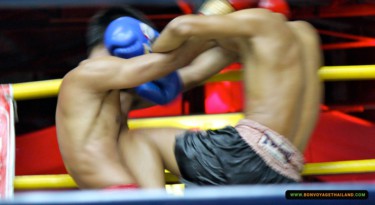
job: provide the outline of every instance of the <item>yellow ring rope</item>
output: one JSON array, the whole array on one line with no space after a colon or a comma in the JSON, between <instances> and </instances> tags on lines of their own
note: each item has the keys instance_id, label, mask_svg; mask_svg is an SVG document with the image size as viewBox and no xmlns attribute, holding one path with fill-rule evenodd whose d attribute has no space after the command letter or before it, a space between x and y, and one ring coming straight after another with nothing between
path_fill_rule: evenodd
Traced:
<instances>
[{"instance_id":1,"label":"yellow ring rope","mask_svg":"<svg viewBox=\"0 0 375 205\"><path fill-rule=\"evenodd\" d=\"M318 175L348 174L358 173L362 173L375 172L375 159L366 159L364 160L358 160L342 161L332 162L314 163L310 163L306 164L302 173L303 176ZM58 189L77 188L76 184L69 174L60 174L58 175L42 175L16 176L14 182L14 188L17 190L42 189ZM167 184L179 183L178 178L176 177L166 170L165 175Z\"/></svg>"},{"instance_id":2,"label":"yellow ring rope","mask_svg":"<svg viewBox=\"0 0 375 205\"><path fill-rule=\"evenodd\" d=\"M375 79L375 65L361 65L357 66L330 66L322 67L318 72L321 79L325 81L342 80L360 80ZM32 82L20 83L12 84L13 91L13 95L15 100L22 100L39 98L56 96L58 94L60 83L61 85L61 79L55 79L53 80L38 81ZM235 70L213 76L206 82L232 81L240 81L242 78L242 70Z\"/></svg>"}]
</instances>

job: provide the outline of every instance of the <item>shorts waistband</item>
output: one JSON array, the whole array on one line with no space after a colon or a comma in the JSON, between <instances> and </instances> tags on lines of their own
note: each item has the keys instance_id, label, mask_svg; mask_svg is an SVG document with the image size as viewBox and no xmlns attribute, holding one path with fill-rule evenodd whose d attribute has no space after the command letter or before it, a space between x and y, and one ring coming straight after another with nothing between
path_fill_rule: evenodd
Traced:
<instances>
[{"instance_id":1,"label":"shorts waistband","mask_svg":"<svg viewBox=\"0 0 375 205\"><path fill-rule=\"evenodd\" d=\"M303 156L300 152L288 139L267 127L259 123L252 120L246 119L242 119L234 128L238 131L240 135L259 156L262 157L266 164L277 172L283 175L296 181L301 181L301 174L303 167L304 161Z\"/></svg>"}]
</instances>

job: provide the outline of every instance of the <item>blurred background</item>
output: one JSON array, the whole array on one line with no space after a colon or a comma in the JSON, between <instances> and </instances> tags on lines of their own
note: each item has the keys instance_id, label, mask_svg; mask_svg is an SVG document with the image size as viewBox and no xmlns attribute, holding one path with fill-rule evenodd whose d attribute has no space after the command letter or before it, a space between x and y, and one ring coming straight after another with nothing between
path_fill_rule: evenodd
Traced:
<instances>
[{"instance_id":1,"label":"blurred background","mask_svg":"<svg viewBox=\"0 0 375 205\"><path fill-rule=\"evenodd\" d=\"M36 0L0 0L0 84L27 82L61 78L70 70L87 57L85 36L88 20L98 11L116 5L128 4L144 12L160 31L171 20L177 16L195 12L205 0L106 0L62 0L58 1ZM325 91L322 112L316 131L305 154L308 162L360 159L368 159L375 158L375 151L372 147L375 143L375 80L353 80L325 81ZM367 65L375 65L375 1L371 0L286 0L291 12L290 20L304 20L310 22L320 33L326 66ZM18 121L15 128L17 137L16 164L16 175L65 173L55 140L54 117L57 97L42 99L17 101ZM184 94L171 104L165 107L157 107L132 113L132 118L240 112L242 108L241 82L222 82L201 86ZM344 176L319 177L309 180L330 181L367 180L375 181L375 175L370 173ZM229 69L241 69L239 65L232 65Z\"/></svg>"}]
</instances>

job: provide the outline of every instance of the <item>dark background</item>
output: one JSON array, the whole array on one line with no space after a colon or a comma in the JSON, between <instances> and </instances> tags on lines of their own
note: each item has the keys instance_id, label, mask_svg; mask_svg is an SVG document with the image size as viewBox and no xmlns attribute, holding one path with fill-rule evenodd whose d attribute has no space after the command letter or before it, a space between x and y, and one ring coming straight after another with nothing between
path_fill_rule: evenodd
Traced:
<instances>
[{"instance_id":1,"label":"dark background","mask_svg":"<svg viewBox=\"0 0 375 205\"><path fill-rule=\"evenodd\" d=\"M155 24L160 31L173 18L184 13L175 0L152 1L120 0L73 1L13 0L1 0L0 8L0 83L16 83L61 78L81 61L86 58L85 33L88 20L95 12L113 5L127 4L132 5L145 13ZM362 65L375 64L375 1L369 0L288 0L292 13L292 20L306 20L315 26L320 32L323 45L326 66L349 65ZM326 88L324 102L331 109L341 109L353 115L375 122L375 80L370 80L352 81L333 81L325 82ZM54 124L54 115L56 103L56 98L48 98L44 99L17 101L19 121L16 125L16 134L34 131ZM191 109L191 113L204 113L203 101L198 100ZM202 90L196 89L186 95L202 96ZM191 5L196 7L203 1L199 0L192 0ZM361 37L367 37L365 43ZM332 43L333 47L326 47ZM351 42L355 44L342 44ZM191 99L200 99L196 97Z\"/></svg>"}]
</instances>

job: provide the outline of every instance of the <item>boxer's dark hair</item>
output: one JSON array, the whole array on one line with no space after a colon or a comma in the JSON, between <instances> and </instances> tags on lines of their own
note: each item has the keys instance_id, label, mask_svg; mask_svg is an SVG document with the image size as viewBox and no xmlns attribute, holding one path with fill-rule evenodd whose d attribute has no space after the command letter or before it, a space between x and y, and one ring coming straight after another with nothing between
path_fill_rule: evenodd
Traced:
<instances>
[{"instance_id":1,"label":"boxer's dark hair","mask_svg":"<svg viewBox=\"0 0 375 205\"><path fill-rule=\"evenodd\" d=\"M88 53L90 53L93 48L97 45L103 42L104 33L108 25L114 20L118 18L123 16L127 16L132 17L141 21L145 23L155 29L154 24L140 11L136 9L129 6L120 6L118 7L112 7L98 12L93 16L91 18L88 24L86 35L86 44Z\"/></svg>"}]
</instances>

